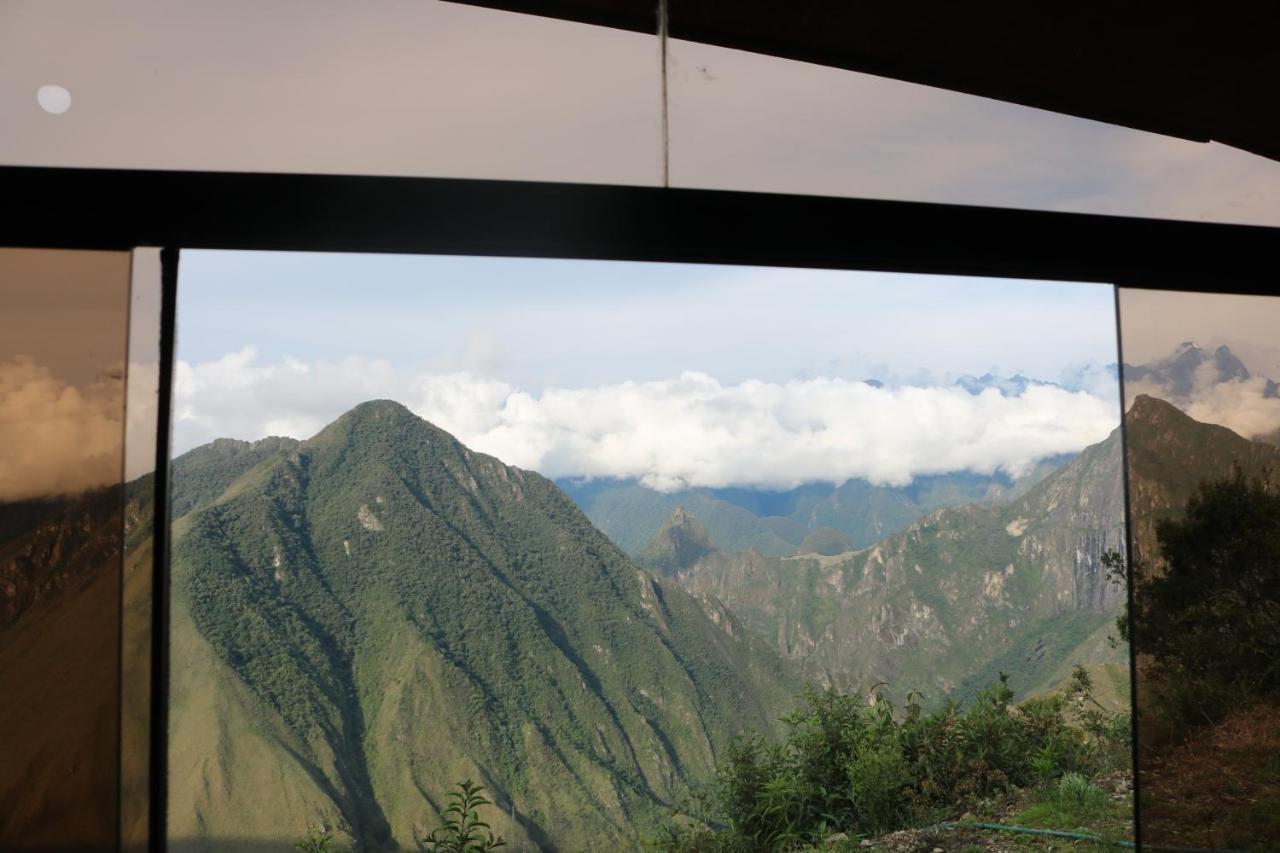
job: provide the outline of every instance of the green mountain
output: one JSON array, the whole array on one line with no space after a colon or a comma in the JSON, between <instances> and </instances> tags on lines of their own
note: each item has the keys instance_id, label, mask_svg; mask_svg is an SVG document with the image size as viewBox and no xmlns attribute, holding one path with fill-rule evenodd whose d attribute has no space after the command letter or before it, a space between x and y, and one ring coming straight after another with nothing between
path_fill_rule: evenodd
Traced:
<instances>
[{"instance_id":1,"label":"green mountain","mask_svg":"<svg viewBox=\"0 0 1280 853\"><path fill-rule=\"evenodd\" d=\"M1022 696L1044 687L1071 656L1085 653L1082 662L1120 661L1124 654L1092 641L1104 636L1123 602L1123 590L1107 581L1099 559L1106 550L1125 548L1120 430L1010 502L943 507L873 546L834 555L769 556L757 550L709 555L677 576L690 591L717 597L750 628L771 639L780 653L799 662L810 678L851 690L884 681L896 697L918 688L934 703L946 695L968 696L1004 671L1013 674L1013 686Z\"/></svg>"},{"instance_id":2,"label":"green mountain","mask_svg":"<svg viewBox=\"0 0 1280 853\"><path fill-rule=\"evenodd\" d=\"M810 532L801 543L797 553L803 555L834 556L855 549L852 541L842 532L832 528L822 527Z\"/></svg>"},{"instance_id":3,"label":"green mountain","mask_svg":"<svg viewBox=\"0 0 1280 853\"><path fill-rule=\"evenodd\" d=\"M547 479L470 450L393 402L363 403L308 441L265 448L228 444L203 449L174 464L175 492L199 460L200 484L189 496L191 509L174 525L169 837L182 849L212 849L236 837L278 847L320 823L337 827L367 850L409 848L437 823L448 787L467 776L485 785L495 802L491 822L518 849L614 849L635 845L636 832L694 781L709 779L731 736L750 728L770 731L798 686L789 667L717 602L656 578L628 559Z\"/></svg>"},{"instance_id":4,"label":"green mountain","mask_svg":"<svg viewBox=\"0 0 1280 853\"><path fill-rule=\"evenodd\" d=\"M1135 399L1126 418L1129 487L1135 561L1150 567L1157 560L1155 526L1162 519L1183 514L1188 500L1197 490L1201 482L1226 479L1237 466L1249 477L1265 477L1280 483L1280 448L1264 441L1251 441L1224 427L1196 421L1172 404L1147 395L1139 395Z\"/></svg>"},{"instance_id":5,"label":"green mountain","mask_svg":"<svg viewBox=\"0 0 1280 853\"><path fill-rule=\"evenodd\" d=\"M717 550L705 527L682 506L676 508L666 520L638 559L640 563L663 575L672 575L695 564L703 558Z\"/></svg>"},{"instance_id":6,"label":"green mountain","mask_svg":"<svg viewBox=\"0 0 1280 853\"><path fill-rule=\"evenodd\" d=\"M773 557L796 554L809 534L826 527L847 536L854 547L866 547L905 529L920 518L940 508L976 502L1004 503L1016 499L1069 460L1070 456L1049 457L1015 480L1002 474L984 475L962 472L923 476L904 487L876 485L855 478L838 485L808 484L786 491L739 488L699 488L667 493L658 492L632 480L590 480L564 479L558 482L601 531L628 553L640 557L669 515L680 506L698 518L714 541L726 552L754 550Z\"/></svg>"}]
</instances>

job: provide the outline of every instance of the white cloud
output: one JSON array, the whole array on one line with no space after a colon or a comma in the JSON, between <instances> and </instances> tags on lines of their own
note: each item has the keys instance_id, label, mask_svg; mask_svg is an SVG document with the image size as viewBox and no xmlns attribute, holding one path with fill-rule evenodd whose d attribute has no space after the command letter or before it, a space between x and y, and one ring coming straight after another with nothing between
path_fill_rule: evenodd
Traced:
<instances>
[{"instance_id":1,"label":"white cloud","mask_svg":"<svg viewBox=\"0 0 1280 853\"><path fill-rule=\"evenodd\" d=\"M1048 386L1032 388L1014 398L991 390L975 396L955 387L878 388L845 379L815 378L778 383L751 380L727 385L704 373L689 372L661 381L619 383L582 388L547 388L536 396L505 382L464 373L398 373L385 361L350 358L340 362L260 364L252 347L206 363L178 365L176 413L178 451L218 436L254 439L277 433L307 438L356 403L375 398L393 398L477 450L550 476L635 477L655 488L738 485L785 488L812 481L841 482L852 477L902 485L918 474L961 470L1018 472L1046 455L1075 451L1104 438L1119 422L1115 399Z\"/></svg>"},{"instance_id":2,"label":"white cloud","mask_svg":"<svg viewBox=\"0 0 1280 853\"><path fill-rule=\"evenodd\" d=\"M11 501L74 493L120 480L123 442L123 374L115 372L82 389L68 384L29 358L22 357L0 364L0 501Z\"/></svg>"},{"instance_id":3,"label":"white cloud","mask_svg":"<svg viewBox=\"0 0 1280 853\"><path fill-rule=\"evenodd\" d=\"M1126 381L1125 392L1129 405L1140 394L1156 397L1174 404L1195 420L1223 426L1247 438L1254 438L1280 430L1280 399L1264 397L1267 381L1265 377L1257 376L1244 380L1218 381L1213 363L1207 362L1196 369L1190 396L1180 396L1167 387L1151 381Z\"/></svg>"},{"instance_id":4,"label":"white cloud","mask_svg":"<svg viewBox=\"0 0 1280 853\"><path fill-rule=\"evenodd\" d=\"M1199 421L1219 424L1250 438L1280 429L1280 399L1264 397L1267 379L1261 376L1254 376L1246 380L1219 381L1213 364L1207 362L1199 367L1194 375L1192 395L1185 407L1187 414Z\"/></svg>"},{"instance_id":5,"label":"white cloud","mask_svg":"<svg viewBox=\"0 0 1280 853\"><path fill-rule=\"evenodd\" d=\"M1248 380L1217 383L1211 387L1197 390L1192 400L1184 406L1185 413L1198 421L1222 425L1243 436L1251 438L1275 431L1280 425L1280 399L1262 397L1267 380L1260 376Z\"/></svg>"}]
</instances>

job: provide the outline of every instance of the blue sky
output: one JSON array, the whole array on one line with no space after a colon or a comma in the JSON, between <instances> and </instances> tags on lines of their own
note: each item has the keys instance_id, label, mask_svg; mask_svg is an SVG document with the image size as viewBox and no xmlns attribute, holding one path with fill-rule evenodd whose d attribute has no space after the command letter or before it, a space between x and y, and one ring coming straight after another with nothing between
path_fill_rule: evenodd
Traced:
<instances>
[{"instance_id":1,"label":"blue sky","mask_svg":"<svg viewBox=\"0 0 1280 853\"><path fill-rule=\"evenodd\" d=\"M370 398L395 398L475 449L551 476L628 477L666 491L695 485L785 488L813 481L841 482L852 477L902 485L920 474L963 470L1018 473L1043 456L1076 451L1107 436L1120 420L1117 389L1105 366L1115 361L1114 291L1100 285L794 269L461 257L183 252L180 271L175 443L177 453L218 437L310 436L351 407ZM974 396L954 384L957 376L992 371L1066 383L1006 397L995 390Z\"/></svg>"},{"instance_id":2,"label":"blue sky","mask_svg":"<svg viewBox=\"0 0 1280 853\"><path fill-rule=\"evenodd\" d=\"M183 252L179 349L183 360L206 361L252 344L263 359L332 360L350 355L385 358L401 369L469 370L503 378L527 389L657 379L688 370L704 371L724 381L778 381L811 376L878 379L918 377L923 370L940 379L991 370L1058 380L1065 368L1116 361L1112 289L1103 285L856 272L543 259L237 252Z\"/></svg>"}]
</instances>

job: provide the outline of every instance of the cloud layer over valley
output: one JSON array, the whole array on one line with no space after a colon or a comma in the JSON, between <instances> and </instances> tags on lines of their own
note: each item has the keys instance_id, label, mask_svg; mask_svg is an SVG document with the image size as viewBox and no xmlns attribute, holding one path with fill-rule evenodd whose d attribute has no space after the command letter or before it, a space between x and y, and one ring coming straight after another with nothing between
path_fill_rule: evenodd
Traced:
<instances>
[{"instance_id":1,"label":"cloud layer over valley","mask_svg":"<svg viewBox=\"0 0 1280 853\"><path fill-rule=\"evenodd\" d=\"M473 448L552 477L570 476L636 478L656 489L733 485L785 488L808 482L864 478L876 483L905 484L917 475L959 470L1020 472L1042 457L1077 450L1106 437L1120 420L1116 398L1044 385L1008 397L993 388L976 395L957 387L878 387L859 381L825 378L723 383L705 373L689 372L663 380L607 384L581 388L546 388L534 395L503 381L470 374L399 371L385 360L356 358L311 364L292 359L263 364L252 347L210 361L177 365L175 450L179 452L219 436L254 440L271 434L307 438L348 408L371 398L394 398Z\"/></svg>"}]
</instances>

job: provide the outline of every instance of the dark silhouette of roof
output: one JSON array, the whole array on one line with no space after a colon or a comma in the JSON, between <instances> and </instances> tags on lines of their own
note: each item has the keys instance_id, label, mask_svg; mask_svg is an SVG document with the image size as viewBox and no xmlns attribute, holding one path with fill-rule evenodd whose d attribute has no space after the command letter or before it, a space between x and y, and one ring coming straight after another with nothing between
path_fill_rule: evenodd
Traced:
<instances>
[{"instance_id":1,"label":"dark silhouette of roof","mask_svg":"<svg viewBox=\"0 0 1280 853\"><path fill-rule=\"evenodd\" d=\"M1008 0L981 4L950 2L852 2L848 0L668 0L668 36L909 81L1197 141L1216 141L1280 160L1280 115L1274 107L1280 87L1280 5L1272 0L1225 0L1213 3L1093 0L1057 4ZM455 0L470 4L643 32L657 32L659 0Z\"/></svg>"}]
</instances>

